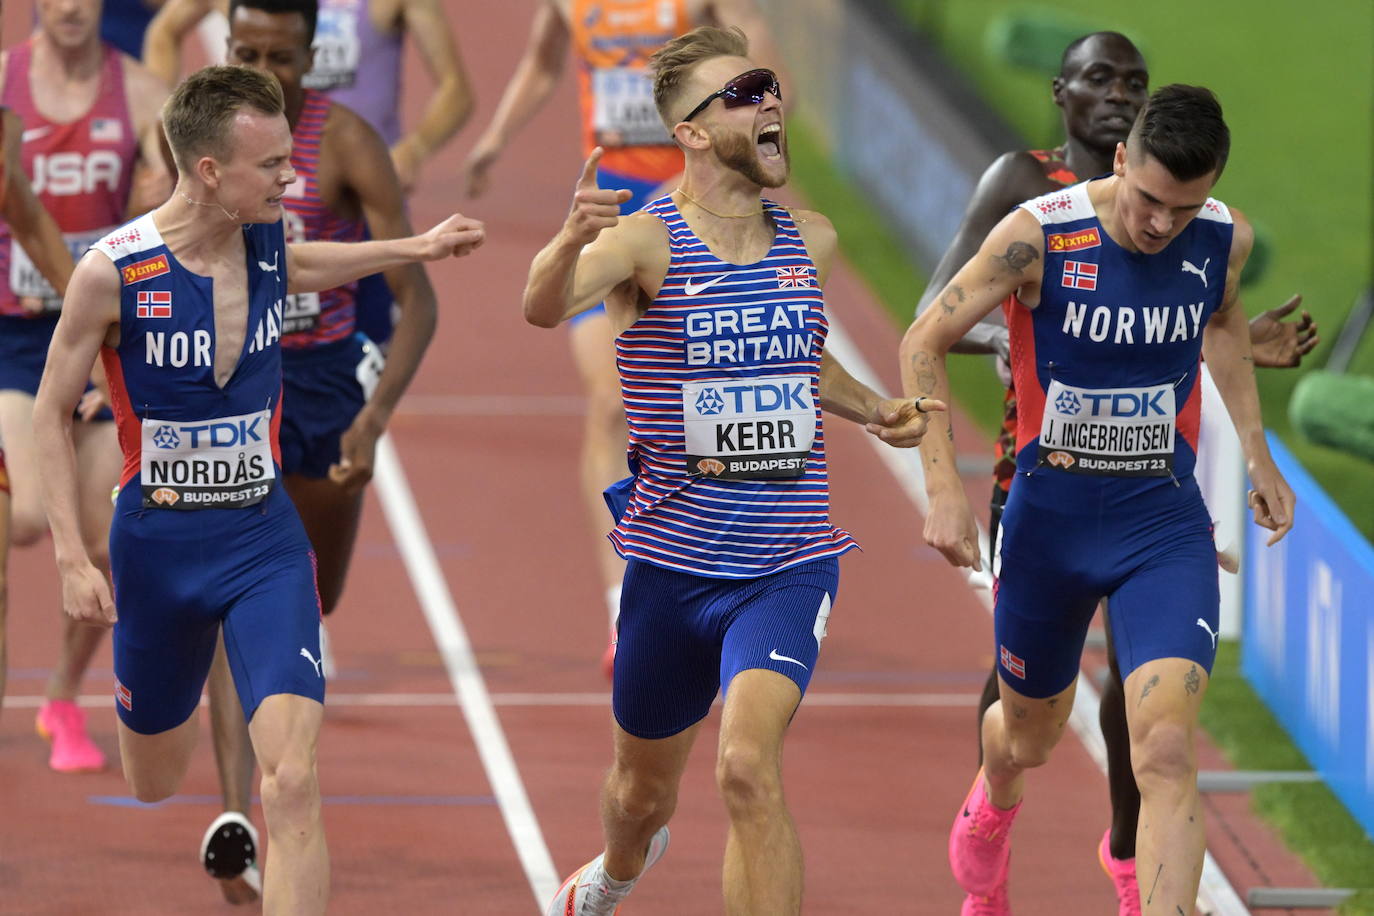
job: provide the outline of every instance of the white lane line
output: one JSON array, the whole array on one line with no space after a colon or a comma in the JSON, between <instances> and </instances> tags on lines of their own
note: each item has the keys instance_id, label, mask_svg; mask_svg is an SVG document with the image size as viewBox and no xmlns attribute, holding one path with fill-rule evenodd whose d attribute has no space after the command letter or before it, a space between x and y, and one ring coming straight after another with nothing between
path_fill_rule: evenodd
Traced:
<instances>
[{"instance_id":1,"label":"white lane line","mask_svg":"<svg viewBox=\"0 0 1374 916\"><path fill-rule=\"evenodd\" d=\"M918 449L894 449L873 436L864 435L922 516L927 516L929 507ZM1071 727L1105 775L1106 769L1106 752L1098 721L1100 695L1081 670L1078 676L1077 699L1070 720ZM1210 853L1205 852L1198 906L1205 916L1250 916L1249 911ZM829 328L826 347L853 377L881 393L884 387L836 316L828 312ZM988 611L992 612L991 577L988 555L988 534L979 523L979 534L983 571L968 573L969 585Z\"/></svg>"},{"instance_id":2,"label":"white lane line","mask_svg":"<svg viewBox=\"0 0 1374 916\"><path fill-rule=\"evenodd\" d=\"M805 705L848 708L883 707L976 707L980 694L945 692L919 693L858 693L809 691L804 700ZM410 708L455 707L462 704L454 692L432 693L341 693L330 690L327 699L328 708ZM608 692L535 693L501 692L487 694L493 707L583 707L608 710L612 698ZM6 696L3 705L5 709L37 709L46 699L41 695ZM112 708L114 700L111 695L81 695L76 699L81 708ZM201 706L207 705L202 697Z\"/></svg>"},{"instance_id":3,"label":"white lane line","mask_svg":"<svg viewBox=\"0 0 1374 916\"><path fill-rule=\"evenodd\" d=\"M540 912L559 888L560 881L485 684L390 436L384 434L377 442L374 481L381 504L475 742L481 760Z\"/></svg>"}]
</instances>

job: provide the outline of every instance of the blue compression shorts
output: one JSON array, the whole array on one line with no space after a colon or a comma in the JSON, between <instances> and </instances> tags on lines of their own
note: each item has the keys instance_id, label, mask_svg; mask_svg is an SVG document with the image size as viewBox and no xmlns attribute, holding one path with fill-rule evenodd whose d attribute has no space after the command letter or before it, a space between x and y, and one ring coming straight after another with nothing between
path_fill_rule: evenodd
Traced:
<instances>
[{"instance_id":1,"label":"blue compression shorts","mask_svg":"<svg viewBox=\"0 0 1374 916\"><path fill-rule=\"evenodd\" d=\"M379 372L382 361L377 346L360 333L320 347L283 350L283 400L279 436L283 474L319 478L326 478L330 466L340 459L340 439L366 403L367 395L360 377L373 369ZM377 362L370 367L363 364L374 358Z\"/></svg>"},{"instance_id":2,"label":"blue compression shorts","mask_svg":"<svg viewBox=\"0 0 1374 916\"><path fill-rule=\"evenodd\" d=\"M316 587L314 555L298 517L280 480L264 502L254 507L184 511L143 508L137 477L118 494L110 536L110 556L118 620L113 629L116 711L131 731L154 735L184 723L196 711L222 625L230 665L246 718L250 720L264 698L276 694L293 694L323 702L325 684L319 660L320 604Z\"/></svg>"},{"instance_id":3,"label":"blue compression shorts","mask_svg":"<svg viewBox=\"0 0 1374 916\"><path fill-rule=\"evenodd\" d=\"M629 189L632 193L632 197L620 206L620 215L628 215L638 211L654 199L654 192L663 185L663 181L650 181L598 168L597 173L598 188L607 189ZM604 303L577 314L569 320L570 325L575 324L584 319L595 315L604 314Z\"/></svg>"},{"instance_id":4,"label":"blue compression shorts","mask_svg":"<svg viewBox=\"0 0 1374 916\"><path fill-rule=\"evenodd\" d=\"M628 734L647 739L665 738L681 732L705 716L718 692L727 690L736 674L749 669L769 669L792 679L804 695L815 666L838 585L838 559L828 557L753 579L720 579L687 574L633 559L627 564L621 600L613 684L613 712L618 723Z\"/></svg>"},{"instance_id":5,"label":"blue compression shorts","mask_svg":"<svg viewBox=\"0 0 1374 916\"><path fill-rule=\"evenodd\" d=\"M1109 622L1123 680L1144 663L1165 658L1190 658L1210 673L1215 660L1219 607L1218 568L1210 518L1193 477L1165 483L1120 500L1084 494L1098 485L1060 471L1039 471L1016 476L1002 516L995 607L995 629L999 675L1017 692L1032 698L1048 698L1066 689L1076 679L1089 623L1101 598L1109 599Z\"/></svg>"}]
</instances>

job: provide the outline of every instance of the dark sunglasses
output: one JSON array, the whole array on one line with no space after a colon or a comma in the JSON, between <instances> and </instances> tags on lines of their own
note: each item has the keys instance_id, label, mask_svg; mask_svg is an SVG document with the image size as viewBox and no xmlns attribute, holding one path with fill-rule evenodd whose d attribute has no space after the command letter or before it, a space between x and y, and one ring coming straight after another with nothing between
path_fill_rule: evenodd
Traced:
<instances>
[{"instance_id":1,"label":"dark sunglasses","mask_svg":"<svg viewBox=\"0 0 1374 916\"><path fill-rule=\"evenodd\" d=\"M727 82L724 87L708 96L681 120L685 122L699 114L717 98L722 98L725 108L730 109L762 103L766 94L770 93L781 101L780 88L776 74L769 69L754 69L741 74Z\"/></svg>"}]
</instances>

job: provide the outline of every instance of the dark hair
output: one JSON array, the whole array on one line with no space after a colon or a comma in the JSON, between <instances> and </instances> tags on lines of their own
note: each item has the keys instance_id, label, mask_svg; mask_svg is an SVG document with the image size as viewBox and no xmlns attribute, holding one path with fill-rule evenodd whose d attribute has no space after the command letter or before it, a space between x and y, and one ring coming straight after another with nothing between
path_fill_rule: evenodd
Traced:
<instances>
[{"instance_id":1,"label":"dark hair","mask_svg":"<svg viewBox=\"0 0 1374 916\"><path fill-rule=\"evenodd\" d=\"M748 57L748 40L742 30L734 26L727 29L702 26L671 40L651 56L649 66L654 74L653 95L660 116L670 130L678 118L672 117L672 109L678 103L686 83L698 64L707 59L718 57Z\"/></svg>"},{"instance_id":2,"label":"dark hair","mask_svg":"<svg viewBox=\"0 0 1374 916\"><path fill-rule=\"evenodd\" d=\"M1214 172L1219 178L1229 157L1230 135L1217 97L1205 87L1173 84L1155 90L1139 113L1128 137L1127 150L1135 154L1145 153L1157 160L1179 181L1190 181Z\"/></svg>"},{"instance_id":3,"label":"dark hair","mask_svg":"<svg viewBox=\"0 0 1374 916\"><path fill-rule=\"evenodd\" d=\"M1069 68L1071 60L1082 47L1091 41L1096 40L1123 45L1143 60L1143 56L1134 43L1128 37L1121 33L1113 31L1099 31L1084 35L1073 41L1065 48L1061 58L1060 77L1066 79L1070 77Z\"/></svg>"},{"instance_id":4,"label":"dark hair","mask_svg":"<svg viewBox=\"0 0 1374 916\"><path fill-rule=\"evenodd\" d=\"M284 102L280 85L273 76L248 67L234 66L214 66L204 68L188 77L176 87L163 107L162 118L169 145L179 167L187 170L198 155L210 155L225 162L230 158L229 126L239 110L248 109L270 116L284 113Z\"/></svg>"},{"instance_id":5,"label":"dark hair","mask_svg":"<svg viewBox=\"0 0 1374 916\"><path fill-rule=\"evenodd\" d=\"M230 0L228 16L231 25L237 9L242 8L254 9L272 14L299 14L304 18L307 32L307 46L313 45L316 31L319 5L318 0Z\"/></svg>"}]
</instances>

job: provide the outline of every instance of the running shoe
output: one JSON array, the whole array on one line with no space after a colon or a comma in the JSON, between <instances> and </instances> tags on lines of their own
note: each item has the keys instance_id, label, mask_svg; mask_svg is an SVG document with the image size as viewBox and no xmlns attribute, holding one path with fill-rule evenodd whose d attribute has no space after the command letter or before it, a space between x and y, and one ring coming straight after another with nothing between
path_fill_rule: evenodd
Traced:
<instances>
[{"instance_id":1,"label":"running shoe","mask_svg":"<svg viewBox=\"0 0 1374 916\"><path fill-rule=\"evenodd\" d=\"M1110 827L1104 834L1098 848L1098 859L1102 868L1114 884L1119 904L1118 916L1141 916L1142 910L1134 858L1124 860L1114 858L1110 849Z\"/></svg>"},{"instance_id":2,"label":"running shoe","mask_svg":"<svg viewBox=\"0 0 1374 916\"><path fill-rule=\"evenodd\" d=\"M260 890L260 877L256 874L248 876L249 871L257 872L258 842L258 833L242 812L225 811L208 828L201 843L200 856L203 867L211 876L224 882L243 878L243 882L251 886L256 879Z\"/></svg>"},{"instance_id":3,"label":"running shoe","mask_svg":"<svg viewBox=\"0 0 1374 916\"><path fill-rule=\"evenodd\" d=\"M669 830L665 825L651 838L646 854L644 868L638 876L621 889L615 891L604 882L606 876L602 866L604 852L568 877L550 903L545 916L614 916L619 910L619 904L648 869L661 859L669 845Z\"/></svg>"},{"instance_id":4,"label":"running shoe","mask_svg":"<svg viewBox=\"0 0 1374 916\"><path fill-rule=\"evenodd\" d=\"M949 842L949 862L956 881L971 896L993 897L1007 879L1010 855L1009 832L1021 803L1009 810L998 809L988 797L984 785L983 772L981 768L952 826Z\"/></svg>"},{"instance_id":5,"label":"running shoe","mask_svg":"<svg viewBox=\"0 0 1374 916\"><path fill-rule=\"evenodd\" d=\"M40 708L36 716L35 725L38 734L51 743L49 766L55 771L63 773L82 773L103 771L106 761L104 753L95 745L86 732L84 712L71 700L48 700Z\"/></svg>"},{"instance_id":6,"label":"running shoe","mask_svg":"<svg viewBox=\"0 0 1374 916\"><path fill-rule=\"evenodd\" d=\"M967 895L963 903L960 916L1011 916L1011 910L1009 900L1008 885L1005 881L999 885L991 896L979 896L971 894Z\"/></svg>"}]
</instances>

